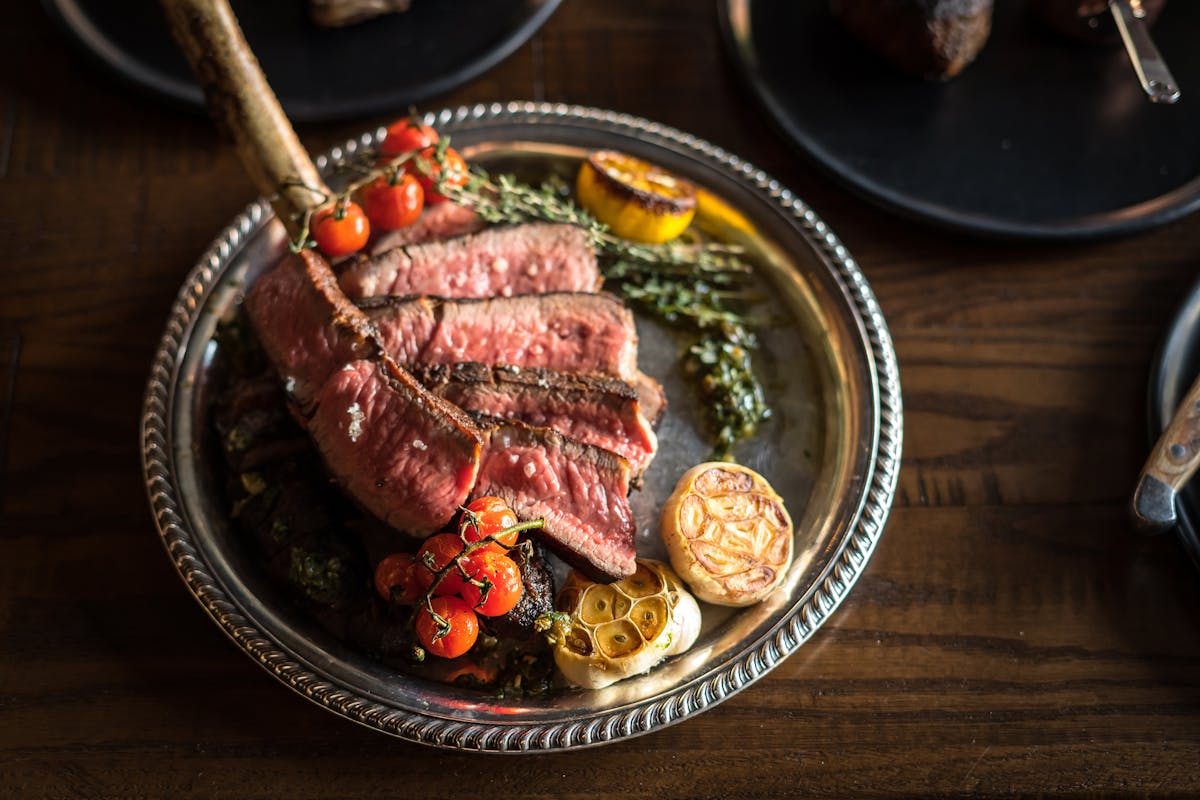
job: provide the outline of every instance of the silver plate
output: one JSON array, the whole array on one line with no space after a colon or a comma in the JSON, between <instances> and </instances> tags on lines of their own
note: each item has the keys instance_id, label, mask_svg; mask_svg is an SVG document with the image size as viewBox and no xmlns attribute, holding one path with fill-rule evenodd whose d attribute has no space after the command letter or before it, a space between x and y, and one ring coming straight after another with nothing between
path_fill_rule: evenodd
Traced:
<instances>
[{"instance_id":1,"label":"silver plate","mask_svg":"<svg viewBox=\"0 0 1200 800\"><path fill-rule=\"evenodd\" d=\"M415 742L489 752L573 749L627 738L669 725L707 709L761 677L809 638L846 596L876 546L892 502L899 466L903 422L898 372L890 336L875 299L853 258L815 213L770 177L739 158L688 134L639 118L577 106L515 103L457 108L428 116L470 160L490 168L540 172L569 169L587 149L616 148L651 160L693 180L734 213L705 213L705 221L753 251L776 316L785 322L767 332L759 365L777 414L761 433L738 451L739 460L767 474L796 518L796 558L781 589L760 605L738 610L705 607L705 625L695 648L645 674L599 691L565 690L544 699L499 700L481 693L424 681L354 650L326 633L284 599L239 544L229 523L220 483L221 461L207 437L211 379L221 356L212 337L217 320L239 302L245 286L283 253L284 234L264 199L251 205L225 229L187 277L173 307L151 371L142 420L143 467L149 499L165 547L189 590L226 634L271 674L312 701L363 725ZM680 473L705 456L702 411L675 365L679 345L667 330L639 317L642 369L662 379L673 406L660 431L661 451L634 502L640 555L661 558L662 548L655 531L658 510ZM352 141L317 161L321 167L375 141L382 129Z\"/></svg>"}]
</instances>

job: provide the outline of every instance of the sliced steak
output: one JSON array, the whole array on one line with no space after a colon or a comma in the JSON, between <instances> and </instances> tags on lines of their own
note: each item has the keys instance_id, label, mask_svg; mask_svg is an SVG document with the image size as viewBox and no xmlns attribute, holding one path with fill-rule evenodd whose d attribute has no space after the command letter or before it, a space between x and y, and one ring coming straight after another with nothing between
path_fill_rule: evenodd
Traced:
<instances>
[{"instance_id":1,"label":"sliced steak","mask_svg":"<svg viewBox=\"0 0 1200 800\"><path fill-rule=\"evenodd\" d=\"M636 358L637 334L632 315L616 297L601 293L556 293L484 300L460 300L379 298L361 303L378 331L385 350L403 365L451 364L468 361L575 372L596 372L631 381L637 379Z\"/></svg>"},{"instance_id":2,"label":"sliced steak","mask_svg":"<svg viewBox=\"0 0 1200 800\"><path fill-rule=\"evenodd\" d=\"M415 223L403 229L384 232L374 239L369 246L369 255L374 256L401 246L448 239L481 230L486 224L473 209L450 202L444 202L430 206L426 206Z\"/></svg>"},{"instance_id":3,"label":"sliced steak","mask_svg":"<svg viewBox=\"0 0 1200 800\"><path fill-rule=\"evenodd\" d=\"M459 408L431 394L382 352L369 321L338 289L327 261L307 249L286 259L259 279L245 301L250 318L269 357L307 417L307 428L333 476L364 508L395 527L417 534L430 533L447 523L469 492L478 469L483 434Z\"/></svg>"},{"instance_id":4,"label":"sliced steak","mask_svg":"<svg viewBox=\"0 0 1200 800\"><path fill-rule=\"evenodd\" d=\"M614 453L579 442L550 430L490 418L478 425L452 404L430 393L383 352L370 323L335 287L329 265L318 254L307 251L286 259L256 283L245 303L265 349L295 399L304 404L308 431L332 476L363 507L392 526L416 534L428 534L444 526L468 497L494 494L505 498L521 518L545 518L545 539L567 558L597 577L619 578L634 573L634 525L627 498L631 474L629 462ZM587 295L558 295L562 298L596 297ZM480 308L497 301L474 303Z\"/></svg>"},{"instance_id":5,"label":"sliced steak","mask_svg":"<svg viewBox=\"0 0 1200 800\"><path fill-rule=\"evenodd\" d=\"M643 472L655 454L657 441L651 426L640 410L638 393L626 382L601 376L565 373L541 369L462 363L449 366L437 366L416 370L413 375L433 392L467 411L497 417L515 419L533 426L550 428L574 439L615 452L628 460L635 475Z\"/></svg>"},{"instance_id":6,"label":"sliced steak","mask_svg":"<svg viewBox=\"0 0 1200 800\"><path fill-rule=\"evenodd\" d=\"M515 421L493 420L473 496L496 495L507 501L521 519L544 518L543 540L569 562L597 579L613 580L632 575L635 570L634 522L627 498L631 474L628 462L614 453L573 440L548 429L531 427Z\"/></svg>"},{"instance_id":7,"label":"sliced steak","mask_svg":"<svg viewBox=\"0 0 1200 800\"><path fill-rule=\"evenodd\" d=\"M552 574L541 539L534 530L528 545L528 555L514 553L519 568L523 590L517 605L509 613L486 620L494 633L506 639L529 640L537 636L536 621L543 614L554 611L555 588Z\"/></svg>"},{"instance_id":8,"label":"sliced steak","mask_svg":"<svg viewBox=\"0 0 1200 800\"><path fill-rule=\"evenodd\" d=\"M339 279L342 290L352 299L391 295L430 295L449 298L481 298L561 291L589 292L598 289L601 281L594 252L583 229L573 225L534 223L516 226L491 228L460 238L395 248L371 257L351 262L342 270Z\"/></svg>"},{"instance_id":9,"label":"sliced steak","mask_svg":"<svg viewBox=\"0 0 1200 800\"><path fill-rule=\"evenodd\" d=\"M350 363L330 376L317 396L308 428L334 478L362 505L391 526L417 535L431 533L448 523L473 487L480 461L482 439L458 425L459 421L446 414L430 394L411 391L401 370L387 360L359 361Z\"/></svg>"},{"instance_id":10,"label":"sliced steak","mask_svg":"<svg viewBox=\"0 0 1200 800\"><path fill-rule=\"evenodd\" d=\"M283 380L289 395L303 406L308 404L330 373L350 361L373 356L380 352L373 328L365 316L340 291L330 267L323 257L310 249L282 259L278 266L258 279L245 299L245 306L260 343Z\"/></svg>"}]
</instances>

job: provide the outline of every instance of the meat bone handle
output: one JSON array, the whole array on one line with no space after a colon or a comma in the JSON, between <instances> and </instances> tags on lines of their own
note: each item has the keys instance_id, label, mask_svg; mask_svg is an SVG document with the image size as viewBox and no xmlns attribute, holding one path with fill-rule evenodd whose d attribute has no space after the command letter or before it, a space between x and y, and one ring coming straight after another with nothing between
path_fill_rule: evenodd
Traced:
<instances>
[{"instance_id":1,"label":"meat bone handle","mask_svg":"<svg viewBox=\"0 0 1200 800\"><path fill-rule=\"evenodd\" d=\"M208 107L218 126L233 139L244 166L258 190L269 198L279 218L294 236L300 228L299 216L323 202L330 193L307 152L301 144L244 37L228 0L160 0L172 35L188 60L204 91Z\"/></svg>"},{"instance_id":2,"label":"meat bone handle","mask_svg":"<svg viewBox=\"0 0 1200 800\"><path fill-rule=\"evenodd\" d=\"M1132 509L1139 528L1145 533L1157 533L1170 529L1177 521L1175 504L1177 494L1200 466L1200 378L1197 378L1184 397L1169 424L1154 447L1140 476L1133 500Z\"/></svg>"}]
</instances>

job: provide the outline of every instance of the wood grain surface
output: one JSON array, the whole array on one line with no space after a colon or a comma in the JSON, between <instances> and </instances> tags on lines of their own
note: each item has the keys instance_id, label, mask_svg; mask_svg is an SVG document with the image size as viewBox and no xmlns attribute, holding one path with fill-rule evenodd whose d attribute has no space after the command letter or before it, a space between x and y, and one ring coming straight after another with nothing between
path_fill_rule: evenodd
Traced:
<instances>
[{"instance_id":1,"label":"wood grain surface","mask_svg":"<svg viewBox=\"0 0 1200 800\"><path fill-rule=\"evenodd\" d=\"M1164 322L1200 268L1200 216L1135 238L1082 245L999 244L940 232L880 212L829 182L787 146L744 93L719 41L714 3L682 0L568 0L533 39L493 71L427 107L516 99L578 102L638 114L693 132L765 168L816 208L856 255L878 296L897 343L906 407L904 459L895 509L876 553L849 599L810 643L757 684L696 719L638 739L578 753L509 758L439 752L362 729L302 700L252 664L193 603L161 549L144 497L137 444L141 398L152 354L181 278L213 237L255 194L232 149L205 118L168 107L115 82L71 49L33 3L12 4L0 35L0 469L0 797L291 797L770 798L801 795L1200 794L1200 577L1173 539L1132 537L1125 504L1147 448L1144 407L1148 365ZM385 115L299 129L309 150L320 150L389 119Z\"/></svg>"}]
</instances>

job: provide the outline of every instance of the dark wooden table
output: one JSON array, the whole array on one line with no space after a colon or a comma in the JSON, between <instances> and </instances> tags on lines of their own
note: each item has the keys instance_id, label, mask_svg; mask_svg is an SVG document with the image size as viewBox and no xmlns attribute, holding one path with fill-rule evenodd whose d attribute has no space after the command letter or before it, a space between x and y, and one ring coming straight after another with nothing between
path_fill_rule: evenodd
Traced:
<instances>
[{"instance_id":1,"label":"dark wooden table","mask_svg":"<svg viewBox=\"0 0 1200 800\"><path fill-rule=\"evenodd\" d=\"M698 134L762 166L814 206L856 254L884 309L898 348L906 406L904 465L888 530L850 598L813 640L762 681L700 717L633 741L579 753L510 758L439 752L361 729L303 701L252 664L199 611L164 556L143 496L137 440L141 399L150 359L181 278L215 234L254 194L238 163L205 118L174 110L116 84L70 50L32 3L7 8L0 51L3 110L0 134L0 679L0 797L543 797L703 798L878 794L1200 792L1200 577L1172 539L1134 539L1127 524L1126 501L1145 450L1144 397L1149 362L1164 321L1200 267L1200 216L1122 241L1064 246L990 243L912 225L874 209L826 180L792 152L745 96L719 41L713 4L675 0L569 0L538 35L496 70L428 106L520 99L578 102L642 115ZM317 151L388 119L381 116L299 130L309 148Z\"/></svg>"}]
</instances>

